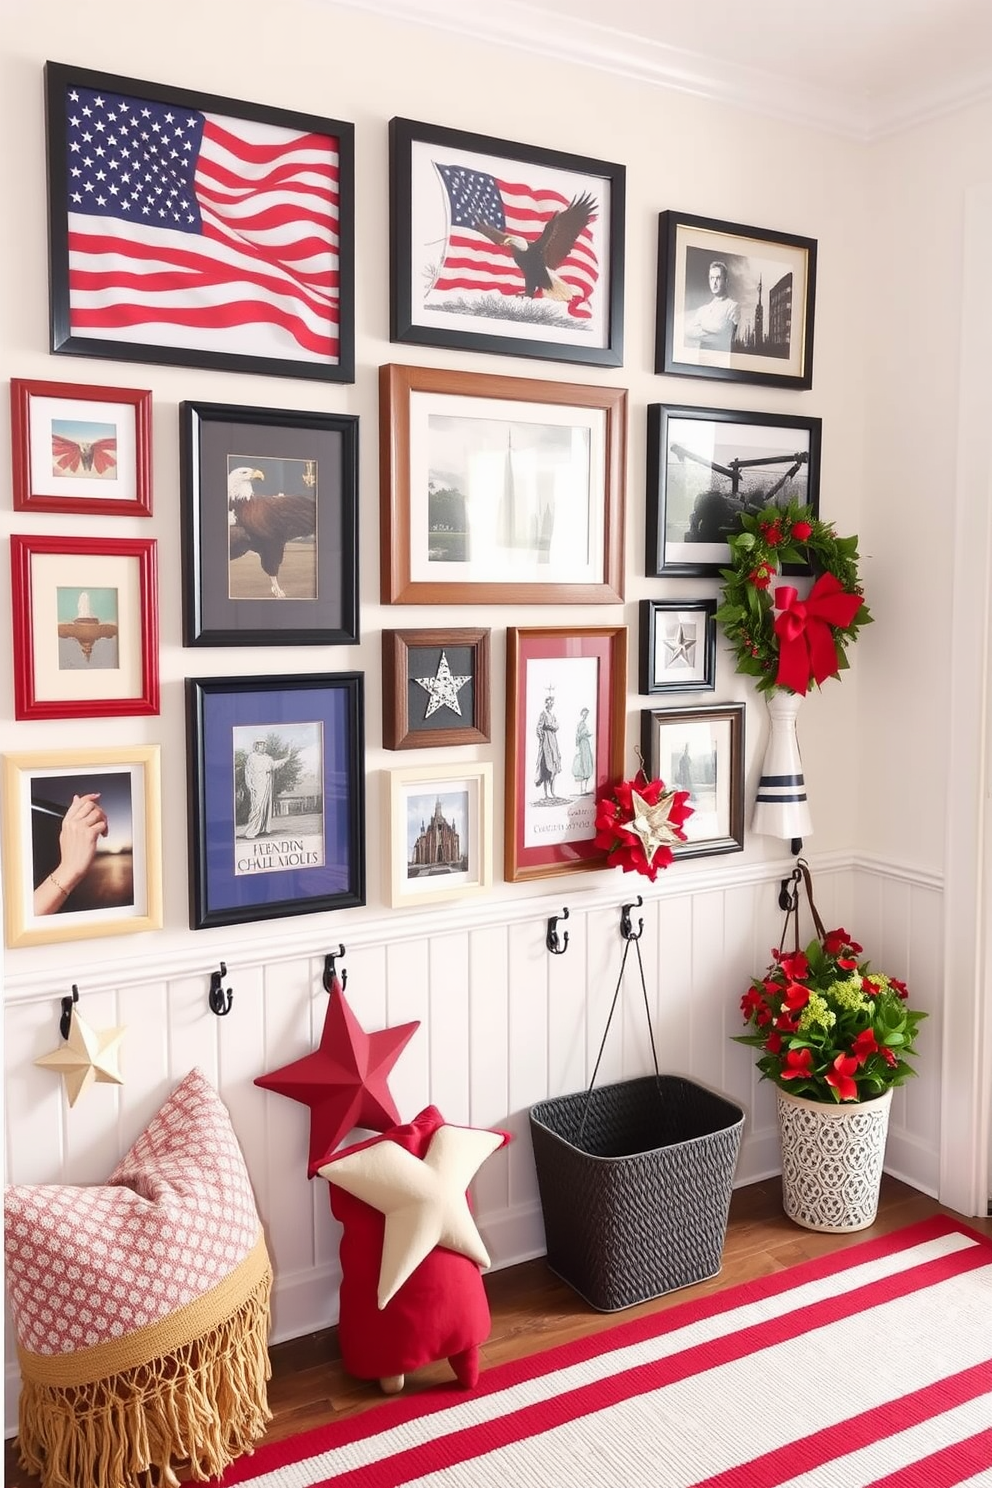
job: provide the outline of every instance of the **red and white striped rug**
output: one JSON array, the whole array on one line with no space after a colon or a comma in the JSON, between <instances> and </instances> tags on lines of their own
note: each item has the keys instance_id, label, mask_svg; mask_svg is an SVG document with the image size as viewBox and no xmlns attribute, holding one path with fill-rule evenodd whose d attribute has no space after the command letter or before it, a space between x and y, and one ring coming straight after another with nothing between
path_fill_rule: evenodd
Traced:
<instances>
[{"instance_id":1,"label":"red and white striped rug","mask_svg":"<svg viewBox=\"0 0 992 1488\"><path fill-rule=\"evenodd\" d=\"M362 1415L259 1450L228 1469L224 1486L250 1482L258 1488L401 1488L852 1488L988 1488L992 1483L992 1240L940 1216L746 1285L696 1299L532 1357L484 1371L478 1389L468 1394L452 1384L388 1402Z\"/></svg>"}]
</instances>

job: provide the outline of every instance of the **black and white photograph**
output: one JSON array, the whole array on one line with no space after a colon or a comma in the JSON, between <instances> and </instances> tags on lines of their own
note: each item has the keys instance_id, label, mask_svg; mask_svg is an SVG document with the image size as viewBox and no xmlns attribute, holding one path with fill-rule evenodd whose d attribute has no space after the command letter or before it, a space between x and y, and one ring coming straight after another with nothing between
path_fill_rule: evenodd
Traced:
<instances>
[{"instance_id":1,"label":"black and white photograph","mask_svg":"<svg viewBox=\"0 0 992 1488\"><path fill-rule=\"evenodd\" d=\"M687 791L692 812L683 825L687 841L671 845L675 857L711 855L743 850L744 841L743 762L744 730L744 704L723 704L679 709L642 710L641 718L641 750L649 778L661 778L669 788Z\"/></svg>"},{"instance_id":2,"label":"black and white photograph","mask_svg":"<svg viewBox=\"0 0 992 1488\"><path fill-rule=\"evenodd\" d=\"M680 691L712 690L715 684L716 654L715 599L686 601L672 600L659 601L647 599L640 602L639 690L646 694Z\"/></svg>"},{"instance_id":3,"label":"black and white photograph","mask_svg":"<svg viewBox=\"0 0 992 1488\"><path fill-rule=\"evenodd\" d=\"M808 505L818 516L822 420L818 418L654 404L648 406L647 514L646 575L679 574L716 577L731 557L727 539L741 531L741 516L756 514L771 506Z\"/></svg>"}]
</instances>

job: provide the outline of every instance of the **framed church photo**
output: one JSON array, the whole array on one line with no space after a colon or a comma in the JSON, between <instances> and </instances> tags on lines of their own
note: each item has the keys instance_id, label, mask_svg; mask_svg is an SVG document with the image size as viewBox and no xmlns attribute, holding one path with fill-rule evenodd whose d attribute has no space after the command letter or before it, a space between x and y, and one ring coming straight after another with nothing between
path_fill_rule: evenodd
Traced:
<instances>
[{"instance_id":1,"label":"framed church photo","mask_svg":"<svg viewBox=\"0 0 992 1488\"><path fill-rule=\"evenodd\" d=\"M394 769L384 772L386 791L383 805L386 839L384 861L388 866L387 900L393 908L423 908L485 892L492 883L493 807L492 796L493 768L490 762L478 762L459 767L427 766Z\"/></svg>"}]
</instances>

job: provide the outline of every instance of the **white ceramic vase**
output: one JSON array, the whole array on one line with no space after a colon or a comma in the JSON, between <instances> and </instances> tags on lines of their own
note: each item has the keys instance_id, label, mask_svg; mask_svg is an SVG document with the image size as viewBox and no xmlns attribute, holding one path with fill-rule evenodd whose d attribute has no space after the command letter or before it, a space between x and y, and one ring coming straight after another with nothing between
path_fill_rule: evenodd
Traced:
<instances>
[{"instance_id":1,"label":"white ceramic vase","mask_svg":"<svg viewBox=\"0 0 992 1488\"><path fill-rule=\"evenodd\" d=\"M880 1097L866 1102L833 1104L817 1102L777 1089L782 1165L783 1203L787 1216L801 1226L814 1231L839 1233L864 1229L873 1223L877 1210L892 1094L891 1088Z\"/></svg>"},{"instance_id":2,"label":"white ceramic vase","mask_svg":"<svg viewBox=\"0 0 992 1488\"><path fill-rule=\"evenodd\" d=\"M807 798L796 725L802 695L781 689L766 694L770 730L757 789L751 827L753 832L788 839L800 839L811 835L813 829Z\"/></svg>"}]
</instances>

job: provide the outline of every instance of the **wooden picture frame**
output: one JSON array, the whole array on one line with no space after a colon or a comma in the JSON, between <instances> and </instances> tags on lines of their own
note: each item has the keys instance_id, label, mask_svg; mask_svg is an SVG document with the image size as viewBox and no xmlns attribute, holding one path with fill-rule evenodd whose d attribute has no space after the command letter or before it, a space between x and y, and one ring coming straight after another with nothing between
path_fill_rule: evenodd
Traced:
<instances>
[{"instance_id":1,"label":"wooden picture frame","mask_svg":"<svg viewBox=\"0 0 992 1488\"><path fill-rule=\"evenodd\" d=\"M490 742L490 629L471 628L409 630L382 630L383 747L392 750L449 746Z\"/></svg>"},{"instance_id":2,"label":"wooden picture frame","mask_svg":"<svg viewBox=\"0 0 992 1488\"><path fill-rule=\"evenodd\" d=\"M718 379L782 388L807 389L812 386L814 314L817 244L812 238L667 210L659 215L657 318L655 371L659 373Z\"/></svg>"},{"instance_id":3,"label":"wooden picture frame","mask_svg":"<svg viewBox=\"0 0 992 1488\"><path fill-rule=\"evenodd\" d=\"M327 911L365 903L364 673L346 672L331 674L192 678L186 680L188 743L190 923L192 929Z\"/></svg>"},{"instance_id":4,"label":"wooden picture frame","mask_svg":"<svg viewBox=\"0 0 992 1488\"><path fill-rule=\"evenodd\" d=\"M45 68L48 159L51 350L56 353L345 382L354 381L354 125L342 121L51 62ZM283 230L272 233L273 217L283 218Z\"/></svg>"},{"instance_id":5,"label":"wooden picture frame","mask_svg":"<svg viewBox=\"0 0 992 1488\"><path fill-rule=\"evenodd\" d=\"M147 517L152 515L151 462L151 391L145 390L12 378L10 385L12 442L13 510Z\"/></svg>"},{"instance_id":6,"label":"wooden picture frame","mask_svg":"<svg viewBox=\"0 0 992 1488\"><path fill-rule=\"evenodd\" d=\"M627 630L625 626L513 628L507 630L506 757L504 877L512 883L607 866L607 852L594 846L596 802L605 789L624 778ZM587 766L589 775L575 774Z\"/></svg>"},{"instance_id":7,"label":"wooden picture frame","mask_svg":"<svg viewBox=\"0 0 992 1488\"><path fill-rule=\"evenodd\" d=\"M392 908L427 908L486 892L492 885L493 823L493 768L490 762L474 762L459 766L448 765L404 767L385 771L383 810L385 827L386 899Z\"/></svg>"},{"instance_id":8,"label":"wooden picture frame","mask_svg":"<svg viewBox=\"0 0 992 1488\"><path fill-rule=\"evenodd\" d=\"M3 756L4 817L3 840L6 945L10 948L162 929L162 880L160 750L158 745L123 746L12 753Z\"/></svg>"},{"instance_id":9,"label":"wooden picture frame","mask_svg":"<svg viewBox=\"0 0 992 1488\"><path fill-rule=\"evenodd\" d=\"M389 124L390 192L390 337L392 341L611 367L622 366L625 169L622 165L394 117Z\"/></svg>"},{"instance_id":10,"label":"wooden picture frame","mask_svg":"<svg viewBox=\"0 0 992 1488\"><path fill-rule=\"evenodd\" d=\"M180 405L184 645L351 645L359 640L358 527L358 419L355 415L185 402Z\"/></svg>"},{"instance_id":11,"label":"wooden picture frame","mask_svg":"<svg viewBox=\"0 0 992 1488\"><path fill-rule=\"evenodd\" d=\"M623 544L626 390L398 365L380 367L381 602L385 604L570 603L620 603L623 598Z\"/></svg>"},{"instance_id":12,"label":"wooden picture frame","mask_svg":"<svg viewBox=\"0 0 992 1488\"><path fill-rule=\"evenodd\" d=\"M157 545L152 539L82 538L13 534L10 539L12 596L12 625L15 717L19 720L150 715L159 713Z\"/></svg>"},{"instance_id":13,"label":"wooden picture frame","mask_svg":"<svg viewBox=\"0 0 992 1488\"><path fill-rule=\"evenodd\" d=\"M641 712L641 751L649 778L662 778L669 788L690 790L689 805L694 809L683 825L687 841L671 844L675 858L706 856L741 851L744 846L744 703L647 710Z\"/></svg>"},{"instance_id":14,"label":"wooden picture frame","mask_svg":"<svg viewBox=\"0 0 992 1488\"><path fill-rule=\"evenodd\" d=\"M707 691L714 689L716 670L716 599L676 600L659 600L645 599L640 602L639 662L639 691L649 695L671 692Z\"/></svg>"}]
</instances>

